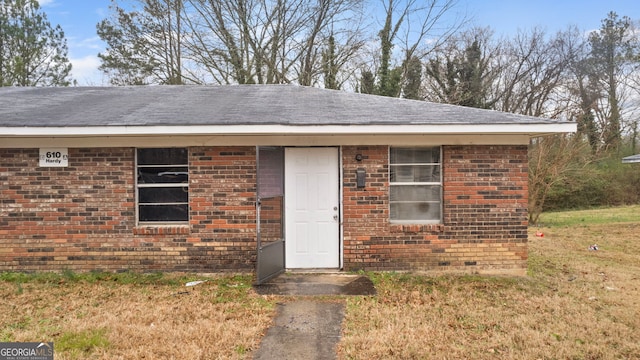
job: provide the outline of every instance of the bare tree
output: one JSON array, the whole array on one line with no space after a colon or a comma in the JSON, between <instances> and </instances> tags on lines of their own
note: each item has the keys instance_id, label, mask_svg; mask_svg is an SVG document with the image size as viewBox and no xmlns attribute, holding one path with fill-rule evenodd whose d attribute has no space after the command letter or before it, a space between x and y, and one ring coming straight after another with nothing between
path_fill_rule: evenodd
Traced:
<instances>
[{"instance_id":1,"label":"bare tree","mask_svg":"<svg viewBox=\"0 0 640 360\"><path fill-rule=\"evenodd\" d=\"M493 33L489 28L472 28L452 38L445 44L436 50L425 65L426 76L424 83L427 90L427 99L433 101L480 108L492 108L498 99L494 98L496 94L491 91L498 80L502 69L500 59L504 45L492 39Z\"/></svg>"},{"instance_id":2,"label":"bare tree","mask_svg":"<svg viewBox=\"0 0 640 360\"><path fill-rule=\"evenodd\" d=\"M528 33L520 32L508 46L502 60L502 73L499 81L494 89L496 98L500 99L496 104L497 110L534 116L541 116L552 118L566 116L569 104L567 97L567 85L570 66L576 57L578 48L575 38L576 34L572 31L560 32L549 38L544 31L535 29Z\"/></svg>"},{"instance_id":3,"label":"bare tree","mask_svg":"<svg viewBox=\"0 0 640 360\"><path fill-rule=\"evenodd\" d=\"M402 86L405 82L410 70L415 76L415 60L424 61L431 52L445 42L459 30L465 20L463 16L445 25L445 15L452 15L457 4L457 0L409 0L405 1L393 0L380 0L384 10L384 21L378 35L380 42L378 67L376 72L377 78L377 94L396 97L402 94Z\"/></svg>"},{"instance_id":4,"label":"bare tree","mask_svg":"<svg viewBox=\"0 0 640 360\"><path fill-rule=\"evenodd\" d=\"M316 0L311 2L304 0L185 0L189 3L190 15L186 20L191 34L188 46L190 60L203 66L204 72L211 82L227 84L232 83L296 83L309 86L322 82L323 66L322 52L329 46L333 47L332 68L335 73L354 56L363 44L360 34L359 23L361 0ZM344 29L337 32L334 27Z\"/></svg>"}]
</instances>

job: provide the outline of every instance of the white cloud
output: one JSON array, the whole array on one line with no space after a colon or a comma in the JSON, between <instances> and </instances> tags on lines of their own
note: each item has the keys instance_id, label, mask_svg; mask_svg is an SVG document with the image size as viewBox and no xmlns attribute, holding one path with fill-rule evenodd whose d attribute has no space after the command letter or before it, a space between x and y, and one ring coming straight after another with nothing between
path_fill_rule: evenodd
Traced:
<instances>
[{"instance_id":1,"label":"white cloud","mask_svg":"<svg viewBox=\"0 0 640 360\"><path fill-rule=\"evenodd\" d=\"M108 80L98 68L100 64L98 57L93 55L89 55L81 58L71 58L70 60L72 64L72 77L77 81L79 86L108 86Z\"/></svg>"},{"instance_id":2,"label":"white cloud","mask_svg":"<svg viewBox=\"0 0 640 360\"><path fill-rule=\"evenodd\" d=\"M100 61L96 54L105 51L105 44L96 36L85 38L77 38L73 37L69 38L69 58L73 66L72 71L72 77L77 81L79 86L98 86L109 85L102 72L97 69L100 65Z\"/></svg>"},{"instance_id":3,"label":"white cloud","mask_svg":"<svg viewBox=\"0 0 640 360\"><path fill-rule=\"evenodd\" d=\"M78 49L82 49L84 51L88 50L98 52L103 51L105 47L104 42L97 36L87 38L83 38L69 37L68 42L70 48Z\"/></svg>"}]
</instances>

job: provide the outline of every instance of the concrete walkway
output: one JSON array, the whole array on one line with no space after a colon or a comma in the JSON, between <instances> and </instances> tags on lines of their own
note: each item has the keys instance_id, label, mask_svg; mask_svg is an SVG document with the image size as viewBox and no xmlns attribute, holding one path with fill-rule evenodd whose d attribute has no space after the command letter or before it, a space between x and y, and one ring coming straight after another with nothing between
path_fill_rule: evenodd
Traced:
<instances>
[{"instance_id":1,"label":"concrete walkway","mask_svg":"<svg viewBox=\"0 0 640 360\"><path fill-rule=\"evenodd\" d=\"M311 300L295 301L278 305L277 314L273 325L267 332L261 343L260 347L255 355L254 359L269 360L273 359L286 360L336 359L336 346L340 338L341 326L344 315L344 302L335 303L319 302Z\"/></svg>"},{"instance_id":2,"label":"concrete walkway","mask_svg":"<svg viewBox=\"0 0 640 360\"><path fill-rule=\"evenodd\" d=\"M291 301L278 304L276 316L274 323L268 330L263 339L259 348L254 355L254 359L267 360L315 360L336 359L336 347L340 339L342 322L344 317L344 303L341 299L329 300L315 300L313 296L342 295L375 295L376 292L372 282L367 277L355 275L333 274L284 274L265 284L253 287L260 294L266 294L288 296L304 296L303 300L295 297Z\"/></svg>"}]
</instances>

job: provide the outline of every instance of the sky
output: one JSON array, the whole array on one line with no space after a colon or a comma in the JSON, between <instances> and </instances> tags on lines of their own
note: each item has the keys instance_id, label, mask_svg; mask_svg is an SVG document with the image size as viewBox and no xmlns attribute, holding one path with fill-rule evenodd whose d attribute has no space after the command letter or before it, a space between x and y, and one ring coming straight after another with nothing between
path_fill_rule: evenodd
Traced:
<instances>
[{"instance_id":1,"label":"sky","mask_svg":"<svg viewBox=\"0 0 640 360\"><path fill-rule=\"evenodd\" d=\"M636 21L640 21L640 0L458 0L456 11L463 13L477 26L489 26L494 30L496 36L508 36L516 34L520 30L525 31L538 27L549 32L554 32L565 29L570 25L574 25L583 31L596 30L610 11L614 11L621 16L627 16ZM97 68L100 64L97 54L105 50L105 45L96 34L96 24L109 14L109 0L40 0L41 7L46 14L52 26L60 25L65 33L69 49L68 55L73 66L72 75L80 86L97 86L108 85L108 81Z\"/></svg>"}]
</instances>

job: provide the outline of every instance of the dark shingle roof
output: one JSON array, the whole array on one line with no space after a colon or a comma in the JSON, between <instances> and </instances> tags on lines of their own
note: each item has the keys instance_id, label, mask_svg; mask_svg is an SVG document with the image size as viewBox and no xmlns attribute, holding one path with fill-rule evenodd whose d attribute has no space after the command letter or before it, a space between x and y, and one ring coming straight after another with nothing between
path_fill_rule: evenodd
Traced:
<instances>
[{"instance_id":1,"label":"dark shingle roof","mask_svg":"<svg viewBox=\"0 0 640 360\"><path fill-rule=\"evenodd\" d=\"M477 125L494 124L552 124L558 121L487 110L425 102L290 85L237 85L233 86L166 86L110 87L28 88L0 88L0 127L75 127L108 126L189 125L264 125L268 124L285 125L424 125L445 124Z\"/></svg>"}]
</instances>

